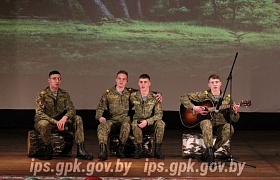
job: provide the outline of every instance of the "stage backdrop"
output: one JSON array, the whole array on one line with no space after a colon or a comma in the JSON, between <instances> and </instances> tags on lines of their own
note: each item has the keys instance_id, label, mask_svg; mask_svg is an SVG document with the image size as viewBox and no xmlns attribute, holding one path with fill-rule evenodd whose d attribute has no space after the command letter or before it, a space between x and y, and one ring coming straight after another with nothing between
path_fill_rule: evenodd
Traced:
<instances>
[{"instance_id":1,"label":"stage backdrop","mask_svg":"<svg viewBox=\"0 0 280 180\"><path fill-rule=\"evenodd\" d=\"M48 73L52 70L59 70L62 74L62 81L61 88L65 89L70 93L76 109L96 109L102 94L105 90L115 85L116 73L120 70L126 70L129 74L128 87L138 88L137 83L140 74L145 73L150 75L152 83L152 90L161 92L163 96L163 110L178 111L180 104L179 99L182 94L194 91L203 91L208 88L207 81L210 74L216 73L220 75L224 90L232 68L232 83L228 83L227 94L232 89L233 99L237 102L243 100L251 100L253 105L249 108L241 108L245 112L280 112L280 100L279 91L280 85L279 60L280 54L279 3L272 1L265 1L252 3L239 1L234 5L221 0L215 4L211 1L168 1L164 0L120 1L41 1L27 0L25 1L5 1L0 3L0 80L1 84L0 109L34 109L36 93L47 86Z\"/></svg>"}]
</instances>

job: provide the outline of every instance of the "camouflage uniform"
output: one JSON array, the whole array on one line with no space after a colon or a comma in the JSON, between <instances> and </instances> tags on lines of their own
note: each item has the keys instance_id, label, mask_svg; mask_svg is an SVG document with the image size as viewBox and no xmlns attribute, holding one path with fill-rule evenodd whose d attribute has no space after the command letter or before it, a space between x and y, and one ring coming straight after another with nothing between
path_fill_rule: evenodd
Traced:
<instances>
[{"instance_id":1,"label":"camouflage uniform","mask_svg":"<svg viewBox=\"0 0 280 180\"><path fill-rule=\"evenodd\" d=\"M76 143L83 143L84 139L83 122L81 117L77 115L74 107L69 95L67 91L59 88L57 94L56 99L53 95L49 87L38 93L36 99L36 114L34 119L35 123L34 128L40 132L43 141L45 145L50 144L51 130L57 128L56 122L60 120L64 115L69 117L67 121L65 125L73 131Z\"/></svg>"},{"instance_id":2,"label":"camouflage uniform","mask_svg":"<svg viewBox=\"0 0 280 180\"><path fill-rule=\"evenodd\" d=\"M146 100L144 101L142 100L142 96L140 91L132 92L130 100L133 105L135 109L135 113L133 117L132 128L135 139L138 144L142 143L143 138L143 134L142 130L145 131L145 130L149 131L152 129L153 132L155 132L156 142L157 144L161 144L163 139L165 127L165 124L163 120L162 121L163 112L161 103L156 99L156 94L152 93L154 92L149 92L149 93ZM142 129L138 127L137 122L139 120L146 120L148 124L147 125L146 127Z\"/></svg>"},{"instance_id":3,"label":"camouflage uniform","mask_svg":"<svg viewBox=\"0 0 280 180\"><path fill-rule=\"evenodd\" d=\"M105 110L108 109L110 114L110 117L106 122L98 124L97 133L99 141L99 144L103 143L107 145L108 138L108 134L112 131L111 130L112 125L116 126L121 129L120 130L120 134L119 138L122 144L125 144L129 136L131 125L130 117L129 115L130 105L129 100L131 93L131 92L135 91L134 89L130 88L125 88L121 94L117 91L115 87L109 89L108 88L102 96L99 104L96 111L96 116L94 117L98 120L102 117Z\"/></svg>"},{"instance_id":4,"label":"camouflage uniform","mask_svg":"<svg viewBox=\"0 0 280 180\"><path fill-rule=\"evenodd\" d=\"M231 124L227 123L226 118L229 117L229 110L225 109L223 110L219 110L219 112L211 112L212 114L211 119L206 119L200 122L200 127L202 131L203 138L205 146L208 147L212 147L213 145L213 132L217 137L216 141L214 147L214 148L218 149L229 140L230 136L230 125ZM207 100L211 101L213 105L216 105L217 101L216 102L215 98L211 92L211 90L206 90L208 91L200 92L196 92L182 95L180 98L181 103L188 109L192 109L195 105L190 101L198 102L202 102ZM238 121L240 116L239 113L235 114L236 113L231 113L231 118L233 122L237 122ZM230 102L230 95L226 95L223 100L222 103L228 105ZM231 135L234 133L234 129L232 125L231 128ZM222 96L222 91L221 93L221 98Z\"/></svg>"}]
</instances>

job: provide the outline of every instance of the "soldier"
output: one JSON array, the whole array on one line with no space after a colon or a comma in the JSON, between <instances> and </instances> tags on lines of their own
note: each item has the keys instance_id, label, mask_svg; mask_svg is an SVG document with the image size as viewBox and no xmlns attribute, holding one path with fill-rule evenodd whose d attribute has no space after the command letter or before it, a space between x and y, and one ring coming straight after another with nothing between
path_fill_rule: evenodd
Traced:
<instances>
[{"instance_id":1,"label":"soldier","mask_svg":"<svg viewBox=\"0 0 280 180\"><path fill-rule=\"evenodd\" d=\"M137 144L135 148L134 158L138 159L145 156L145 152L143 150L143 144L142 146L143 138L143 133L150 133L155 132L155 144L154 157L160 159L164 159L164 155L161 152L161 146L164 134L165 127L165 123L162 119L163 113L161 102L157 101L154 93L149 90L151 83L149 75L145 74L140 75L138 83L140 90L131 94L130 100L133 105L135 109L135 113L133 117L132 128L133 134L135 138Z\"/></svg>"},{"instance_id":2,"label":"soldier","mask_svg":"<svg viewBox=\"0 0 280 180\"><path fill-rule=\"evenodd\" d=\"M89 160L93 159L93 156L87 153L84 148L84 139L83 122L81 117L77 115L73 104L67 91L59 88L61 83L61 76L60 72L56 71L50 71L48 79L49 87L41 91L37 94L36 101L36 113L34 119L35 123L34 127L40 134L45 145L42 156L41 155L40 159L48 160L52 159L53 149L51 143L51 130L56 129L63 131L68 128L72 130L74 134L75 140L77 144L77 158L82 159Z\"/></svg>"},{"instance_id":3,"label":"soldier","mask_svg":"<svg viewBox=\"0 0 280 180\"><path fill-rule=\"evenodd\" d=\"M225 120L228 115L228 111L226 109L217 111L218 112L213 112L209 113L207 107L199 105L198 102L202 102L209 101L214 105L218 103L223 96L223 92L221 90L222 83L219 76L215 74L211 74L208 79L208 86L210 89L203 92L195 92L182 95L180 98L181 103L188 109L192 109L196 114L201 115L200 117L202 121L199 124L202 131L203 140L206 147L206 152L201 156L201 160L209 163L210 164L214 162L215 157L214 152L227 142L234 131L233 127ZM230 113L231 118L233 122L237 122L240 116L238 112L240 105L233 103L232 112L234 113ZM230 95L228 95L223 98L222 104L230 104ZM213 132L217 137L215 144L213 146Z\"/></svg>"},{"instance_id":4,"label":"soldier","mask_svg":"<svg viewBox=\"0 0 280 180\"><path fill-rule=\"evenodd\" d=\"M125 70L121 70L117 73L116 80L116 85L110 89L108 89L104 92L102 96L99 104L96 110L96 114L95 118L100 122L97 129L97 134L99 142L100 149L100 153L98 154L98 158L102 161L107 160L108 157L107 152L107 146L108 136L111 131L112 125L120 129L120 133L119 137L120 141L120 144L117 150L117 157L121 158L125 157L124 152L124 147L129 136L131 126L131 122L129 114L130 110L130 106L129 99L132 92L137 91L131 88L125 88L128 81L128 74ZM107 108L109 110L110 116L108 120L103 116L104 112ZM161 95L159 92L157 96L161 102Z\"/></svg>"}]
</instances>

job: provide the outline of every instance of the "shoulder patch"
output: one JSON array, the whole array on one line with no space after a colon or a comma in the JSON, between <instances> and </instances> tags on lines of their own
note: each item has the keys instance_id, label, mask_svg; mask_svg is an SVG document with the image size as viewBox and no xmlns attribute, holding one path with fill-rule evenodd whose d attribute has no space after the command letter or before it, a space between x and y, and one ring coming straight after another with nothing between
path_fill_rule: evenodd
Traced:
<instances>
[{"instance_id":1,"label":"shoulder patch","mask_svg":"<svg viewBox=\"0 0 280 180\"><path fill-rule=\"evenodd\" d=\"M207 96L208 92L207 89L206 91L205 89L204 94L206 94Z\"/></svg>"},{"instance_id":2,"label":"shoulder patch","mask_svg":"<svg viewBox=\"0 0 280 180\"><path fill-rule=\"evenodd\" d=\"M158 92L152 91L152 93L156 95L157 93L158 95Z\"/></svg>"},{"instance_id":3,"label":"shoulder patch","mask_svg":"<svg viewBox=\"0 0 280 180\"><path fill-rule=\"evenodd\" d=\"M42 95L46 94L46 92L47 91L43 90L38 93Z\"/></svg>"},{"instance_id":4,"label":"shoulder patch","mask_svg":"<svg viewBox=\"0 0 280 180\"><path fill-rule=\"evenodd\" d=\"M230 94L227 94L228 97L230 97Z\"/></svg>"},{"instance_id":5,"label":"shoulder patch","mask_svg":"<svg viewBox=\"0 0 280 180\"><path fill-rule=\"evenodd\" d=\"M104 92L109 93L111 91L108 89Z\"/></svg>"},{"instance_id":6,"label":"shoulder patch","mask_svg":"<svg viewBox=\"0 0 280 180\"><path fill-rule=\"evenodd\" d=\"M63 89L59 89L60 91L64 93L69 93L67 91Z\"/></svg>"},{"instance_id":7,"label":"shoulder patch","mask_svg":"<svg viewBox=\"0 0 280 180\"><path fill-rule=\"evenodd\" d=\"M133 90L132 88L126 88L127 91L131 93Z\"/></svg>"}]
</instances>

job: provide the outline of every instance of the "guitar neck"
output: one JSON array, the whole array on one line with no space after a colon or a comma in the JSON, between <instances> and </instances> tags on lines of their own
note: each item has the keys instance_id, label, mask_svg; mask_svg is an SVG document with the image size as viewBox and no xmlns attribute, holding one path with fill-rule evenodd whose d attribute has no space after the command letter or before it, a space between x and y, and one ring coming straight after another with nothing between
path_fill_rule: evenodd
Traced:
<instances>
[{"instance_id":1,"label":"guitar neck","mask_svg":"<svg viewBox=\"0 0 280 180\"><path fill-rule=\"evenodd\" d=\"M226 105L221 105L219 108L219 110L221 110L229 108L231 106L228 104ZM212 111L210 112L215 111L216 111L216 107L208 107L208 111Z\"/></svg>"}]
</instances>

